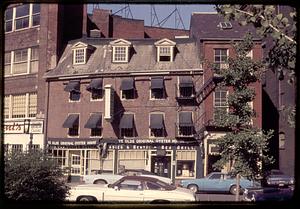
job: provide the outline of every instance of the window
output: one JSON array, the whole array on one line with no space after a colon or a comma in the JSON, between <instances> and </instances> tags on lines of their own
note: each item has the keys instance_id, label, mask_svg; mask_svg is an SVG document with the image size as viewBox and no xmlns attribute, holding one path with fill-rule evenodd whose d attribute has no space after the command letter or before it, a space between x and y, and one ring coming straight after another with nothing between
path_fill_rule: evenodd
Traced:
<instances>
[{"instance_id":1,"label":"window","mask_svg":"<svg viewBox=\"0 0 300 209\"><path fill-rule=\"evenodd\" d=\"M123 100L134 99L135 97L135 92L134 79L132 78L125 78L123 79L122 79L120 88L121 90L121 97Z\"/></svg>"},{"instance_id":2,"label":"window","mask_svg":"<svg viewBox=\"0 0 300 209\"><path fill-rule=\"evenodd\" d=\"M21 144L12 144L11 146L12 150L10 150L14 153L19 153L23 151L23 145Z\"/></svg>"},{"instance_id":3,"label":"window","mask_svg":"<svg viewBox=\"0 0 300 209\"><path fill-rule=\"evenodd\" d=\"M12 118L25 118L26 116L26 95L24 94L20 95L14 95L12 101Z\"/></svg>"},{"instance_id":4,"label":"window","mask_svg":"<svg viewBox=\"0 0 300 209\"><path fill-rule=\"evenodd\" d=\"M70 80L66 86L65 85L64 91L70 92L69 93L69 100L70 102L74 102L75 100L75 102L80 100L80 81L78 80L71 80L71 82Z\"/></svg>"},{"instance_id":5,"label":"window","mask_svg":"<svg viewBox=\"0 0 300 209\"><path fill-rule=\"evenodd\" d=\"M121 137L123 138L127 138L134 137L134 130L131 128L122 128L121 131Z\"/></svg>"},{"instance_id":6,"label":"window","mask_svg":"<svg viewBox=\"0 0 300 209\"><path fill-rule=\"evenodd\" d=\"M70 95L69 97L70 101L79 101L80 99L80 92L76 91L72 91L71 90Z\"/></svg>"},{"instance_id":7,"label":"window","mask_svg":"<svg viewBox=\"0 0 300 209\"><path fill-rule=\"evenodd\" d=\"M179 112L178 117L179 128L178 131L178 136L183 137L193 137L194 131L194 126L192 116L192 112Z\"/></svg>"},{"instance_id":8,"label":"window","mask_svg":"<svg viewBox=\"0 0 300 209\"><path fill-rule=\"evenodd\" d=\"M100 113L92 113L89 118L86 124L85 124L84 128L88 128L91 129L91 135L89 136L94 137L101 137L102 135L102 114Z\"/></svg>"},{"instance_id":9,"label":"window","mask_svg":"<svg viewBox=\"0 0 300 209\"><path fill-rule=\"evenodd\" d=\"M229 22L220 22L219 25L221 28L222 29L231 29L232 28L232 24Z\"/></svg>"},{"instance_id":10,"label":"window","mask_svg":"<svg viewBox=\"0 0 300 209\"><path fill-rule=\"evenodd\" d=\"M13 8L8 8L5 12L5 32L9 32L13 30Z\"/></svg>"},{"instance_id":11,"label":"window","mask_svg":"<svg viewBox=\"0 0 300 209\"><path fill-rule=\"evenodd\" d=\"M168 39L164 38L164 39L158 41L153 44L157 47L157 62L173 62L174 56L174 50L176 43Z\"/></svg>"},{"instance_id":12,"label":"window","mask_svg":"<svg viewBox=\"0 0 300 209\"><path fill-rule=\"evenodd\" d=\"M19 118L36 117L37 109L37 94L35 93L29 93L25 94L11 95L6 95L4 101L4 117L8 119L9 118Z\"/></svg>"},{"instance_id":13,"label":"window","mask_svg":"<svg viewBox=\"0 0 300 209\"><path fill-rule=\"evenodd\" d=\"M20 49L13 51L9 52L5 52L5 76L17 75L30 73L34 73L38 72L39 57L38 56L39 52L38 51L39 47L32 47L30 48ZM27 63L30 62L30 64Z\"/></svg>"},{"instance_id":14,"label":"window","mask_svg":"<svg viewBox=\"0 0 300 209\"><path fill-rule=\"evenodd\" d=\"M97 79L92 79L90 83L86 88L86 90L91 92L91 99L92 101L97 100L103 99L103 91L104 93L103 86L103 79L101 78L95 78Z\"/></svg>"},{"instance_id":15,"label":"window","mask_svg":"<svg viewBox=\"0 0 300 209\"><path fill-rule=\"evenodd\" d=\"M133 99L135 98L134 94L135 96L135 89L131 89L129 90L123 90L121 91L122 99L126 100Z\"/></svg>"},{"instance_id":16,"label":"window","mask_svg":"<svg viewBox=\"0 0 300 209\"><path fill-rule=\"evenodd\" d=\"M119 127L120 129L120 134L122 138L130 137L134 137L134 114L128 113L124 113L120 121Z\"/></svg>"},{"instance_id":17,"label":"window","mask_svg":"<svg viewBox=\"0 0 300 209\"><path fill-rule=\"evenodd\" d=\"M131 42L128 41L123 39L117 39L117 40L110 42L110 44L112 47L112 62L119 63L124 63L129 62L129 50L131 46Z\"/></svg>"},{"instance_id":18,"label":"window","mask_svg":"<svg viewBox=\"0 0 300 209\"><path fill-rule=\"evenodd\" d=\"M227 67L227 64L226 63L228 59L228 49L214 49L214 62L218 70L219 69L223 69Z\"/></svg>"},{"instance_id":19,"label":"window","mask_svg":"<svg viewBox=\"0 0 300 209\"><path fill-rule=\"evenodd\" d=\"M164 82L164 78L162 77L155 77L151 78L151 86L150 99L165 99L166 95L165 96Z\"/></svg>"},{"instance_id":20,"label":"window","mask_svg":"<svg viewBox=\"0 0 300 209\"><path fill-rule=\"evenodd\" d=\"M119 184L119 189L124 190L142 190L142 183L141 181L133 180L125 180Z\"/></svg>"},{"instance_id":21,"label":"window","mask_svg":"<svg viewBox=\"0 0 300 209\"><path fill-rule=\"evenodd\" d=\"M79 135L79 114L69 114L67 118L66 119L63 124L63 128L68 128L68 136L74 137L75 135L75 137Z\"/></svg>"},{"instance_id":22,"label":"window","mask_svg":"<svg viewBox=\"0 0 300 209\"><path fill-rule=\"evenodd\" d=\"M179 79L179 97L184 98L189 98L194 96L194 86L193 81L191 76L180 76Z\"/></svg>"},{"instance_id":23,"label":"window","mask_svg":"<svg viewBox=\"0 0 300 209\"><path fill-rule=\"evenodd\" d=\"M195 177L195 166L196 152L194 151L193 151L180 150L176 151L176 161L177 171L176 176L179 177Z\"/></svg>"},{"instance_id":24,"label":"window","mask_svg":"<svg viewBox=\"0 0 300 209\"><path fill-rule=\"evenodd\" d=\"M128 47L122 46L117 46L113 47L114 54L113 55L113 62L127 62L128 60L128 54L127 50L128 52Z\"/></svg>"},{"instance_id":25,"label":"window","mask_svg":"<svg viewBox=\"0 0 300 209\"><path fill-rule=\"evenodd\" d=\"M74 52L74 64L85 64L85 57L86 49L75 49Z\"/></svg>"},{"instance_id":26,"label":"window","mask_svg":"<svg viewBox=\"0 0 300 209\"><path fill-rule=\"evenodd\" d=\"M164 114L162 113L151 113L150 116L149 121L150 127L150 137L163 137L165 136L164 119Z\"/></svg>"},{"instance_id":27,"label":"window","mask_svg":"<svg viewBox=\"0 0 300 209\"><path fill-rule=\"evenodd\" d=\"M56 160L56 162L57 162L59 166L63 167L65 166L67 161L66 154L66 150L65 150L49 149L49 153L54 160Z\"/></svg>"},{"instance_id":28,"label":"window","mask_svg":"<svg viewBox=\"0 0 300 209\"><path fill-rule=\"evenodd\" d=\"M216 90L214 93L214 116L215 120L217 119L221 119L222 115L228 111L228 102L227 98L228 92L227 90Z\"/></svg>"},{"instance_id":29,"label":"window","mask_svg":"<svg viewBox=\"0 0 300 209\"><path fill-rule=\"evenodd\" d=\"M80 165L80 155L72 155L72 165Z\"/></svg>"},{"instance_id":30,"label":"window","mask_svg":"<svg viewBox=\"0 0 300 209\"><path fill-rule=\"evenodd\" d=\"M39 26L40 22L40 5L38 4L24 4L16 7L10 8L8 8L5 12L5 32L10 32L23 29L30 28L35 26Z\"/></svg>"},{"instance_id":31,"label":"window","mask_svg":"<svg viewBox=\"0 0 300 209\"><path fill-rule=\"evenodd\" d=\"M172 55L171 50L173 49L169 46L167 47L159 47L159 62L168 62L172 61Z\"/></svg>"},{"instance_id":32,"label":"window","mask_svg":"<svg viewBox=\"0 0 300 209\"><path fill-rule=\"evenodd\" d=\"M92 89L91 92L91 99L94 100L98 100L103 99L103 89Z\"/></svg>"}]
</instances>

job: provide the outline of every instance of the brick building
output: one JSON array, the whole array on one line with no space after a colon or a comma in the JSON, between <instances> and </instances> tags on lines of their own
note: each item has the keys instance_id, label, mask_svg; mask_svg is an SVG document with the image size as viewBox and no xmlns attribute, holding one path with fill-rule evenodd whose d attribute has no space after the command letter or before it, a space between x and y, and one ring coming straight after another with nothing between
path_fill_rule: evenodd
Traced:
<instances>
[{"instance_id":1,"label":"brick building","mask_svg":"<svg viewBox=\"0 0 300 209\"><path fill-rule=\"evenodd\" d=\"M217 89L212 78L217 71L227 67L226 61L228 57L234 57L234 50L232 46L232 41L240 41L247 32L251 33L253 37L254 45L253 49L249 52L248 56L255 60L261 60L263 56L263 53L261 45L261 39L256 34L255 29L249 26L241 26L236 22L225 22L224 18L215 13L193 13L191 19L190 36L196 39L203 60L204 60L208 63L203 65L204 83L201 94L204 99L203 104L205 110L203 115L202 115L204 123L202 129L202 133L201 137L204 144L204 176L212 171L212 166L220 157L214 141L226 133L226 129L223 129L213 126L211 122L214 117L214 111L220 108L227 108L227 95L233 89L229 88ZM257 82L249 87L255 90L256 95L255 99L250 103L256 114L256 118L253 118L253 125L262 129L262 87L260 82ZM217 69L212 69L212 63L218 65Z\"/></svg>"},{"instance_id":2,"label":"brick building","mask_svg":"<svg viewBox=\"0 0 300 209\"><path fill-rule=\"evenodd\" d=\"M76 5L38 4L13 4L8 6L5 12L5 40L4 79L4 135L5 145L6 149L15 150L27 150L29 145L32 144L34 148L43 148L44 144L44 133L43 129L44 125L45 105L45 83L43 76L46 71L56 66L57 61L67 40L81 37L82 31L82 19L84 6ZM79 23L72 26L72 33L69 33L67 25L71 25L71 21L75 21ZM72 12L72 20L64 17L71 16Z\"/></svg>"},{"instance_id":3,"label":"brick building","mask_svg":"<svg viewBox=\"0 0 300 209\"><path fill-rule=\"evenodd\" d=\"M89 174L94 170L104 170L116 173L124 167L130 169L136 168L149 170L162 176L173 178L195 178L203 175L201 147L195 136L200 123L199 116L204 110L196 101L195 94L203 85L202 69L196 44L193 39L108 39L91 37L84 39L74 40L69 43L57 67L46 74L48 98L47 121L47 139L50 152L57 158L64 168L71 168L71 174L75 176Z\"/></svg>"}]
</instances>

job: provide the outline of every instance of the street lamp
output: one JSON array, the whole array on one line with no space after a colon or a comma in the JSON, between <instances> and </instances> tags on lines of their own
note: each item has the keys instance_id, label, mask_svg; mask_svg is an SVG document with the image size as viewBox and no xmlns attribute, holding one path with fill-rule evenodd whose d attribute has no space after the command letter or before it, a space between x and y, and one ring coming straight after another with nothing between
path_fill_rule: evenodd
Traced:
<instances>
[{"instance_id":1,"label":"street lamp","mask_svg":"<svg viewBox=\"0 0 300 209\"><path fill-rule=\"evenodd\" d=\"M24 133L26 134L30 134L29 148L29 152L31 152L32 148L33 139L33 135L34 134L30 133L30 124L31 120L29 119L24 119Z\"/></svg>"}]
</instances>

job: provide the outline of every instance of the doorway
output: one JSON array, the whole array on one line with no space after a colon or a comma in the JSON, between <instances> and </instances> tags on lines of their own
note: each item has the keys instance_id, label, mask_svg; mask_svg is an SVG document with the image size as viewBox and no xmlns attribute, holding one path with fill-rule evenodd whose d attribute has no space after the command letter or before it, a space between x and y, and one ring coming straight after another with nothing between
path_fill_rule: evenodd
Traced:
<instances>
[{"instance_id":1,"label":"doorway","mask_svg":"<svg viewBox=\"0 0 300 209\"><path fill-rule=\"evenodd\" d=\"M151 172L157 174L155 175L171 178L171 156L151 156Z\"/></svg>"}]
</instances>

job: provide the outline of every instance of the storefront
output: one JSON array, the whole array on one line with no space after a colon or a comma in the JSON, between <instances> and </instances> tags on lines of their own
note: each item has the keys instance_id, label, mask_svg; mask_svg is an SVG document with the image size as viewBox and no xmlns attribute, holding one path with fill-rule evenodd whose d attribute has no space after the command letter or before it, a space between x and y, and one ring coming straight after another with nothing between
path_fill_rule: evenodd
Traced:
<instances>
[{"instance_id":1,"label":"storefront","mask_svg":"<svg viewBox=\"0 0 300 209\"><path fill-rule=\"evenodd\" d=\"M123 169L144 169L153 172L160 176L164 176L174 179L183 179L194 178L203 176L203 163L201 147L195 142L188 142L169 139L125 139L107 140L103 139L99 140L63 139L49 139L48 141L49 151L58 161L63 168L67 168L72 176L77 176L77 179L84 175L95 173L96 171L109 172L116 174L120 172Z\"/></svg>"}]
</instances>

